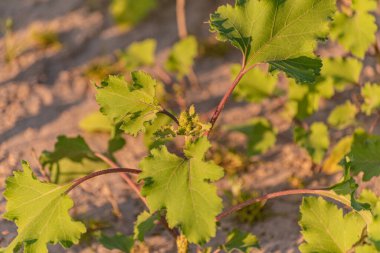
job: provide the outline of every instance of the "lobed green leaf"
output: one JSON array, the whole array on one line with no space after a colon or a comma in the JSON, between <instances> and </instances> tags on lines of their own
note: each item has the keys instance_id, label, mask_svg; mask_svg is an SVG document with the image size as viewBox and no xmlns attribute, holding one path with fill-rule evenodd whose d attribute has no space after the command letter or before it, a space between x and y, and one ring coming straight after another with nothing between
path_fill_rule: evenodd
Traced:
<instances>
[{"instance_id":1,"label":"lobed green leaf","mask_svg":"<svg viewBox=\"0 0 380 253\"><path fill-rule=\"evenodd\" d=\"M303 199L301 207L301 219L299 223L302 230L301 232L305 241L299 248L302 253L311 253L315 252L322 253L347 253L361 237L363 229L365 228L365 223L361 217L355 212L351 212L343 216L343 211L333 204L326 201L323 198L307 197Z\"/></svg>"},{"instance_id":2,"label":"lobed green leaf","mask_svg":"<svg viewBox=\"0 0 380 253\"><path fill-rule=\"evenodd\" d=\"M215 13L210 16L210 30L217 33L217 38L223 41L228 41L234 46L241 50L243 54L245 62L248 66L258 63L268 62L274 69L279 69L286 72L290 76L301 82L314 82L320 70L321 64L319 59L315 59L314 52L317 44L316 40L327 35L328 30L329 18L335 12L335 0L236 0L235 6L227 5L219 7Z\"/></svg>"},{"instance_id":3,"label":"lobed green leaf","mask_svg":"<svg viewBox=\"0 0 380 253\"><path fill-rule=\"evenodd\" d=\"M110 250L118 250L125 253L130 253L132 248L134 244L134 240L132 236L127 236L123 234L119 233L114 234L116 235L111 236L107 236L103 234L101 236L98 241L106 248Z\"/></svg>"},{"instance_id":4,"label":"lobed green leaf","mask_svg":"<svg viewBox=\"0 0 380 253\"><path fill-rule=\"evenodd\" d=\"M98 158L90 148L81 136L74 137L58 136L55 146L53 151L44 151L39 158L40 163L44 168L48 168L50 172L50 179L56 183L66 183L82 176L84 176L94 171L108 168L108 165Z\"/></svg>"},{"instance_id":5,"label":"lobed green leaf","mask_svg":"<svg viewBox=\"0 0 380 253\"><path fill-rule=\"evenodd\" d=\"M110 119L114 124L121 123L121 128L127 133L135 136L141 131L145 131L145 127L153 122L156 117L156 114L162 109L156 98L156 81L149 75L141 71L131 72L132 82L130 85L123 77L115 76L111 76L102 82L100 87L97 88L97 92L96 99L101 108L100 111Z\"/></svg>"},{"instance_id":6,"label":"lobed green leaf","mask_svg":"<svg viewBox=\"0 0 380 253\"><path fill-rule=\"evenodd\" d=\"M247 253L251 252L254 248L259 248L259 245L258 240L256 236L250 233L240 231L236 229L231 232L228 235L225 243L222 247L224 248L226 252L230 253L238 251L240 252Z\"/></svg>"},{"instance_id":7,"label":"lobed green leaf","mask_svg":"<svg viewBox=\"0 0 380 253\"><path fill-rule=\"evenodd\" d=\"M380 176L380 136L374 135L370 135L364 132L355 132L354 138L350 153L348 155L350 161L351 167L351 172L355 175L363 171L363 180L367 181L376 176Z\"/></svg>"},{"instance_id":8,"label":"lobed green leaf","mask_svg":"<svg viewBox=\"0 0 380 253\"><path fill-rule=\"evenodd\" d=\"M276 141L277 130L272 126L271 122L264 118L259 117L253 119L247 124L242 125L231 128L231 130L241 132L247 136L247 152L249 156L261 154L266 152L275 145Z\"/></svg>"},{"instance_id":9,"label":"lobed green leaf","mask_svg":"<svg viewBox=\"0 0 380 253\"><path fill-rule=\"evenodd\" d=\"M296 127L294 130L294 139L297 144L306 149L312 158L313 162L320 164L322 161L326 152L329 147L330 142L328 128L324 123L320 122L316 122L311 125L309 131L301 127Z\"/></svg>"},{"instance_id":10,"label":"lobed green leaf","mask_svg":"<svg viewBox=\"0 0 380 253\"><path fill-rule=\"evenodd\" d=\"M147 39L142 41L136 42L134 42L130 45L128 47L125 52L122 52L120 56L121 60L124 62L126 67L130 70L135 69L139 67L146 66L151 66L154 64L155 60L155 52L157 44L156 40L154 39Z\"/></svg>"},{"instance_id":11,"label":"lobed green leaf","mask_svg":"<svg viewBox=\"0 0 380 253\"><path fill-rule=\"evenodd\" d=\"M362 104L361 109L366 115L370 115L374 113L376 110L380 108L380 85L367 83L361 90L361 94L364 99L364 103Z\"/></svg>"},{"instance_id":12,"label":"lobed green leaf","mask_svg":"<svg viewBox=\"0 0 380 253\"><path fill-rule=\"evenodd\" d=\"M193 66L194 60L198 53L198 44L196 38L193 36L189 36L183 39L182 39L173 46L170 52L167 60L165 64L166 70L170 72L175 73L179 79L180 79L189 74Z\"/></svg>"},{"instance_id":13,"label":"lobed green leaf","mask_svg":"<svg viewBox=\"0 0 380 253\"><path fill-rule=\"evenodd\" d=\"M187 144L184 151L185 157L179 157L169 152L165 146L151 150L151 155L143 159L140 164L142 172L139 176L139 180L144 180L144 184L142 192L146 197L150 212L154 212L164 208L166 209L166 216L168 223L171 228L178 226L189 241L195 243L204 243L214 236L216 231L216 225L215 218L222 208L222 202L216 192L216 188L212 183L219 179L223 176L223 169L212 162L204 160L205 152L209 149L210 144L206 138L202 137L196 141Z\"/></svg>"},{"instance_id":14,"label":"lobed green leaf","mask_svg":"<svg viewBox=\"0 0 380 253\"><path fill-rule=\"evenodd\" d=\"M347 101L343 104L335 107L335 108L330 114L327 120L329 124L333 126L338 129L343 129L355 123L355 119L358 112L358 110L355 105L350 102L351 101Z\"/></svg>"},{"instance_id":15,"label":"lobed green leaf","mask_svg":"<svg viewBox=\"0 0 380 253\"><path fill-rule=\"evenodd\" d=\"M16 171L13 176L8 178L6 182L6 189L3 195L7 201L6 207L6 211L3 215L4 218L15 222L18 228L18 234L13 240L2 252L7 253L12 253L24 245L24 252L33 253L48 253L47 244L51 243L55 244L60 243L63 247L68 247L79 242L80 237L86 230L85 226L80 222L73 221L68 211L72 208L73 202L70 197L64 193L68 190L71 184L61 186L54 184L41 182L35 178L32 171L27 162L22 162L23 171Z\"/></svg>"},{"instance_id":16,"label":"lobed green leaf","mask_svg":"<svg viewBox=\"0 0 380 253\"><path fill-rule=\"evenodd\" d=\"M377 6L376 0L353 0L350 13L338 12L335 14L330 35L332 39L337 41L347 50L359 58L363 58L370 45L375 42L375 35L377 28L375 16L369 13L376 10Z\"/></svg>"}]
</instances>

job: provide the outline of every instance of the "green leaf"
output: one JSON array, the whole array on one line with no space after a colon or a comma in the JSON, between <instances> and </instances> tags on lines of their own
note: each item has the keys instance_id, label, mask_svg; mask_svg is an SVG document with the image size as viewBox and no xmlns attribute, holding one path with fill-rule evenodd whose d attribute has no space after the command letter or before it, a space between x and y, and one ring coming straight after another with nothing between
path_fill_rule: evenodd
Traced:
<instances>
[{"instance_id":1,"label":"green leaf","mask_svg":"<svg viewBox=\"0 0 380 253\"><path fill-rule=\"evenodd\" d=\"M355 180L351 177L347 178L346 178L341 182L330 187L328 188L331 190L340 195L344 195L348 197L351 197L356 191L358 187L358 185Z\"/></svg>"},{"instance_id":2,"label":"green leaf","mask_svg":"<svg viewBox=\"0 0 380 253\"><path fill-rule=\"evenodd\" d=\"M158 114L156 119L153 124L146 127L146 130L144 136L144 143L147 148L150 149L156 148L164 144L171 139L167 137L166 135L162 138L161 138L155 134L159 131L165 129L165 127L170 126L170 124L172 120L166 115L162 114Z\"/></svg>"},{"instance_id":3,"label":"green leaf","mask_svg":"<svg viewBox=\"0 0 380 253\"><path fill-rule=\"evenodd\" d=\"M127 236L123 234L119 233L117 233L113 236L109 237L103 234L101 236L98 241L106 248L110 250L112 250L116 249L121 251L122 252L129 253L131 250L134 244L134 240L132 236Z\"/></svg>"},{"instance_id":4,"label":"green leaf","mask_svg":"<svg viewBox=\"0 0 380 253\"><path fill-rule=\"evenodd\" d=\"M370 206L371 212L373 216L372 215L372 220L370 224L368 224L367 231L368 237L370 242L374 244L374 248L378 250L374 252L379 252L380 248L380 200L378 196L373 192L367 189L362 189L364 190L360 193L359 200L364 203L368 203ZM372 251L367 251L370 252Z\"/></svg>"},{"instance_id":5,"label":"green leaf","mask_svg":"<svg viewBox=\"0 0 380 253\"><path fill-rule=\"evenodd\" d=\"M319 122L316 122L311 125L309 130L305 130L304 128L300 127L296 127L294 130L294 138L296 143L302 147L306 149L312 158L313 162L320 164L322 161L326 152L329 147L330 142L329 138L329 134L327 126L323 123Z\"/></svg>"},{"instance_id":6,"label":"green leaf","mask_svg":"<svg viewBox=\"0 0 380 253\"><path fill-rule=\"evenodd\" d=\"M318 111L320 102L322 98L331 98L334 94L334 87L339 91L343 91L346 85L352 83L357 83L360 75L362 63L354 59L347 59L336 58L332 59L324 59L323 77L322 75L316 84L312 85L297 84L293 81L290 80L289 85L288 94L289 100L286 105L285 116L294 117L301 120L309 116Z\"/></svg>"},{"instance_id":7,"label":"green leaf","mask_svg":"<svg viewBox=\"0 0 380 253\"><path fill-rule=\"evenodd\" d=\"M14 172L14 176L10 177L6 180L6 189L3 195L7 201L6 207L6 211L3 215L4 218L15 222L18 228L18 234L8 246L4 249L4 253L12 253L24 245L24 252L33 253L47 253L47 243L55 244L60 243L63 247L68 247L79 242L80 237L86 230L85 226L80 222L73 221L68 211L72 208L73 202L70 197L64 193L72 184L61 186L49 183L43 183L36 179L31 169L26 161L22 162L23 171L18 171Z\"/></svg>"},{"instance_id":8,"label":"green leaf","mask_svg":"<svg viewBox=\"0 0 380 253\"><path fill-rule=\"evenodd\" d=\"M365 219L371 220L371 215L366 211L370 209L370 204L361 201L356 198L356 193L359 186L351 175L349 166L345 166L344 176L343 180L339 183L328 188L341 196L342 194L345 198L350 200L350 204L353 209L357 211L362 211L361 214L366 216L367 218ZM366 212L366 214L363 213Z\"/></svg>"},{"instance_id":9,"label":"green leaf","mask_svg":"<svg viewBox=\"0 0 380 253\"><path fill-rule=\"evenodd\" d=\"M125 52L121 53L120 57L123 62L124 62L126 67L131 70L139 67L146 66L151 66L154 64L155 60L155 52L157 44L156 40L154 39L148 39L141 41L137 42L133 42L126 50Z\"/></svg>"},{"instance_id":10,"label":"green leaf","mask_svg":"<svg viewBox=\"0 0 380 253\"><path fill-rule=\"evenodd\" d=\"M360 75L362 70L363 63L355 58L344 58L339 57L335 58L323 58L323 66L321 72L321 77L318 83L330 83L335 89L339 91L343 91L348 84L355 84L359 82Z\"/></svg>"},{"instance_id":11,"label":"green leaf","mask_svg":"<svg viewBox=\"0 0 380 253\"><path fill-rule=\"evenodd\" d=\"M146 211L144 211L137 217L137 221L134 225L134 239L144 242L144 238L147 233L152 230L155 225L155 223L158 219L159 217L158 213L152 214L151 214Z\"/></svg>"},{"instance_id":12,"label":"green leaf","mask_svg":"<svg viewBox=\"0 0 380 253\"><path fill-rule=\"evenodd\" d=\"M372 245L362 245L364 246L359 246L355 248L355 253L378 253L378 250Z\"/></svg>"},{"instance_id":13,"label":"green leaf","mask_svg":"<svg viewBox=\"0 0 380 253\"><path fill-rule=\"evenodd\" d=\"M112 157L113 153L123 148L126 142L122 135L122 131L120 129L120 124L113 125L107 117L100 112L97 111L90 114L80 121L79 125L82 130L89 132L106 132L111 134L111 137L108 142L108 154Z\"/></svg>"},{"instance_id":14,"label":"green leaf","mask_svg":"<svg viewBox=\"0 0 380 253\"><path fill-rule=\"evenodd\" d=\"M351 164L351 172L355 175L363 171L363 180L366 181L370 180L372 177L380 175L380 136L374 135L370 135L366 133L362 132L356 132L354 136L354 140L351 149L350 153L348 154Z\"/></svg>"},{"instance_id":15,"label":"green leaf","mask_svg":"<svg viewBox=\"0 0 380 253\"><path fill-rule=\"evenodd\" d=\"M222 210L222 202L216 192L216 187L212 183L223 177L223 169L212 162L204 160L205 152L209 149L210 144L205 136L193 142L187 144L184 151L185 157L183 158L168 152L167 148L164 146L152 150L151 155L143 159L140 165L142 172L139 176L139 180L144 180L144 184L142 192L146 197L150 212L154 212L164 208L166 209L166 216L168 223L171 228L179 226L182 232L190 242L197 243L204 243L211 237L215 236L216 228L215 216Z\"/></svg>"},{"instance_id":16,"label":"green leaf","mask_svg":"<svg viewBox=\"0 0 380 253\"><path fill-rule=\"evenodd\" d=\"M253 119L247 124L231 128L231 130L238 131L245 134L247 137L247 151L249 156L265 153L267 151L275 145L277 132L272 125L268 120L264 118L259 117Z\"/></svg>"},{"instance_id":17,"label":"green leaf","mask_svg":"<svg viewBox=\"0 0 380 253\"><path fill-rule=\"evenodd\" d=\"M333 148L331 152L324 162L323 165L323 171L329 174L330 174L334 173L343 169L341 165L339 165L339 163L344 157L344 156L350 152L352 143L353 142L353 138L352 136L348 136L343 138L333 147Z\"/></svg>"},{"instance_id":18,"label":"green leaf","mask_svg":"<svg viewBox=\"0 0 380 253\"><path fill-rule=\"evenodd\" d=\"M156 81L149 75L141 71L131 72L132 79L132 83L128 84L123 77L111 76L102 82L100 87L97 88L97 94L96 99L99 105L101 106L100 111L110 119L114 124L122 122L121 128L127 133L136 136L140 131L144 131L146 126L150 124L156 117L156 115L162 108L160 107L156 98Z\"/></svg>"},{"instance_id":19,"label":"green leaf","mask_svg":"<svg viewBox=\"0 0 380 253\"><path fill-rule=\"evenodd\" d=\"M315 85L315 87L318 92L321 98L329 99L332 98L335 93L334 84L329 77L323 81L319 80L318 81Z\"/></svg>"},{"instance_id":20,"label":"green leaf","mask_svg":"<svg viewBox=\"0 0 380 253\"><path fill-rule=\"evenodd\" d=\"M336 12L332 26L330 35L332 39L338 41L345 49L349 51L356 56L360 58L364 58L366 52L372 43L374 43L376 38L375 35L377 28L375 16L368 12L376 10L376 0L369 0L365 1L359 0L353 0L352 9L351 15L344 13ZM365 2L367 3L360 3Z\"/></svg>"},{"instance_id":21,"label":"green leaf","mask_svg":"<svg viewBox=\"0 0 380 253\"><path fill-rule=\"evenodd\" d=\"M361 90L361 94L364 99L364 103L363 103L361 108L363 112L367 115L370 115L378 109L380 108L380 85L367 83Z\"/></svg>"},{"instance_id":22,"label":"green leaf","mask_svg":"<svg viewBox=\"0 0 380 253\"><path fill-rule=\"evenodd\" d=\"M376 11L378 4L376 0L366 0L368 1L353 0L352 3L352 9L358 12L369 12Z\"/></svg>"},{"instance_id":23,"label":"green leaf","mask_svg":"<svg viewBox=\"0 0 380 253\"><path fill-rule=\"evenodd\" d=\"M288 96L289 100L286 105L285 110L287 115L291 118L296 118L302 120L316 112L319 108L319 104L320 102L321 96L318 89L318 86L314 85L297 84L294 80L289 80Z\"/></svg>"},{"instance_id":24,"label":"green leaf","mask_svg":"<svg viewBox=\"0 0 380 253\"><path fill-rule=\"evenodd\" d=\"M259 244L257 239L256 236L250 233L240 231L236 229L234 230L228 234L227 239L223 247L224 248L226 252L237 252L235 251L248 253L250 252L255 248L259 248Z\"/></svg>"},{"instance_id":25,"label":"green leaf","mask_svg":"<svg viewBox=\"0 0 380 253\"><path fill-rule=\"evenodd\" d=\"M330 114L327 121L331 125L340 130L345 128L353 124L355 121L356 116L358 112L358 110L355 105L350 102L351 101L345 101L347 102L343 104L335 107L335 108Z\"/></svg>"},{"instance_id":26,"label":"green leaf","mask_svg":"<svg viewBox=\"0 0 380 253\"><path fill-rule=\"evenodd\" d=\"M324 200L320 196L319 198L311 197L307 197L303 199L301 207L301 219L299 223L302 229L301 232L305 241L299 248L302 253L311 253L315 252L322 253L347 253L361 237L363 229L365 228L365 223L358 213L353 212L343 215L343 211L335 205Z\"/></svg>"},{"instance_id":27,"label":"green leaf","mask_svg":"<svg viewBox=\"0 0 380 253\"><path fill-rule=\"evenodd\" d=\"M55 144L54 151L44 151L41 155L39 159L43 167L48 168L50 172L50 177L53 182L58 183L65 183L90 173L94 171L108 168L108 165L98 158L95 155L81 136L74 137L58 136L57 141Z\"/></svg>"},{"instance_id":28,"label":"green leaf","mask_svg":"<svg viewBox=\"0 0 380 253\"><path fill-rule=\"evenodd\" d=\"M111 133L111 137L108 142L108 153L111 158L113 158L113 155L115 152L120 150L125 146L126 142L123 136L123 133L119 126L122 124L116 124L113 128Z\"/></svg>"},{"instance_id":29,"label":"green leaf","mask_svg":"<svg viewBox=\"0 0 380 253\"><path fill-rule=\"evenodd\" d=\"M96 111L87 115L87 116L80 121L79 126L83 131L94 133L92 132L112 132L113 127L109 119L100 112Z\"/></svg>"},{"instance_id":30,"label":"green leaf","mask_svg":"<svg viewBox=\"0 0 380 253\"><path fill-rule=\"evenodd\" d=\"M380 200L378 196L375 193L368 189L363 189L358 199L360 202L369 204L370 206L371 211L374 216L380 216Z\"/></svg>"},{"instance_id":31,"label":"green leaf","mask_svg":"<svg viewBox=\"0 0 380 253\"><path fill-rule=\"evenodd\" d=\"M357 199L356 194L357 196L356 192L359 186L356 182L356 180L352 177L351 172L351 163L347 157L340 162L340 163L344 168L344 175L343 180L339 183L328 188L333 191L340 195L344 195L347 199L350 199L350 204L353 209L357 211L364 211L360 213L365 217L366 224L371 219L371 215L369 214L367 210L368 210L372 207L367 203L363 202Z\"/></svg>"},{"instance_id":32,"label":"green leaf","mask_svg":"<svg viewBox=\"0 0 380 253\"><path fill-rule=\"evenodd\" d=\"M133 26L137 24L145 18L157 5L157 0L141 0L137 1L133 0L112 0L110 7L110 11L115 21L120 25L127 27Z\"/></svg>"},{"instance_id":33,"label":"green leaf","mask_svg":"<svg viewBox=\"0 0 380 253\"><path fill-rule=\"evenodd\" d=\"M302 56L302 57L295 58L286 60L276 61L269 61L270 67L270 71L274 71L278 70L282 71L287 74L287 76L294 79L300 83L313 83L320 74L321 69L322 65L322 61L320 59L316 59Z\"/></svg>"},{"instance_id":34,"label":"green leaf","mask_svg":"<svg viewBox=\"0 0 380 253\"><path fill-rule=\"evenodd\" d=\"M239 83L236 87L233 94L235 98L239 101L245 100L245 101L258 103L272 95L275 90L278 79L258 68L254 68L245 74ZM231 68L231 73L233 78L235 78L239 72L241 67L239 64L234 64Z\"/></svg>"},{"instance_id":35,"label":"green leaf","mask_svg":"<svg viewBox=\"0 0 380 253\"><path fill-rule=\"evenodd\" d=\"M375 216L377 217L374 217L372 223L368 225L368 236L369 238L374 244L377 249L380 250L380 218L379 216Z\"/></svg>"},{"instance_id":36,"label":"green leaf","mask_svg":"<svg viewBox=\"0 0 380 253\"><path fill-rule=\"evenodd\" d=\"M170 72L175 73L178 77L180 79L189 74L192 68L194 62L194 58L198 55L198 46L196 38L193 36L189 36L183 39L182 39L173 46L170 52L167 60L165 64L165 69Z\"/></svg>"},{"instance_id":37,"label":"green leaf","mask_svg":"<svg viewBox=\"0 0 380 253\"><path fill-rule=\"evenodd\" d=\"M319 72L320 64L315 60L314 51L317 44L316 40L327 35L328 29L329 17L335 12L335 0L236 0L235 6L227 5L219 7L215 13L210 16L210 28L212 32L216 32L219 40L231 42L232 45L240 49L248 66L254 64L268 62L275 68L279 68L285 71L291 76L303 81L314 81L315 74Z\"/></svg>"}]
</instances>

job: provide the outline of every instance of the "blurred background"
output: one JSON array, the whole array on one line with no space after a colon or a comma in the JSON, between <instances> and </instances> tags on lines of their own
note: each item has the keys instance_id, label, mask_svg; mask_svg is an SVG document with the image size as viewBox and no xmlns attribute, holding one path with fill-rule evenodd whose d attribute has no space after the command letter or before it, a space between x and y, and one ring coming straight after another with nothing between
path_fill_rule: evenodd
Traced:
<instances>
[{"instance_id":1,"label":"blurred background","mask_svg":"<svg viewBox=\"0 0 380 253\"><path fill-rule=\"evenodd\" d=\"M4 188L5 177L18 168L22 159L29 161L34 168L39 166L38 158L43 150L52 150L59 135L75 136L82 135L93 150L101 152L106 149L108 136L105 132L96 134L85 132L80 126L81 120L98 109L95 99L94 85L110 74L128 75L132 71L139 67L166 83L177 78L163 67L172 47L180 38L177 25L176 0L3 0L0 3L0 191ZM254 104L241 101L229 103L220 123L232 124L243 123L253 117L260 116L269 119L278 131L277 145L270 152L254 157L242 157L221 147L214 150L213 159L224 165L227 169L242 171L238 179L231 177L220 182L221 192L239 196L236 201L264 193L287 188L324 186L340 177L335 174L327 173L315 174L315 164L306 152L292 142L291 122L282 117L284 100L279 92L273 99ZM186 3L186 19L188 33L196 36L198 43L197 56L192 72L185 81L186 92L180 90L188 105L195 104L197 110L206 119L229 85L231 78L231 64L240 62L240 52L225 43L218 42L209 31L208 18L219 5L234 1L216 0L191 0ZM126 186L116 175L92 181L74 193L76 204L73 213L90 227L81 244L68 250L53 247L51 252L110 252L94 240L99 231L119 231L130 234L136 216L143 208ZM297 223L300 198L287 198L267 205L264 212L261 206L256 206L237 217L233 217L222 224L222 228L215 241L221 240L224 231L238 226L254 233L259 237L263 252L297 252L297 246L301 241ZM378 31L376 41L370 45L365 55L357 82L363 83L368 81L378 83L380 79L380 42ZM146 155L148 149L142 144L143 137L133 138L127 137L127 145L115 155L123 166L136 167L139 160ZM173 252L174 246L168 233L158 228L147 239L146 243L137 247L135 252ZM140 66L130 62L131 44L148 39L155 39L154 62ZM318 114L312 116L311 121L322 119L338 104L343 102L358 90L349 88L331 101L321 102ZM345 56L357 58L331 38L317 50L324 58ZM4 246L15 236L16 227L10 222L0 219L0 245ZM227 143L235 148L245 138L238 134L220 138L219 143ZM174 111L178 112L182 102L172 103L176 98L168 94L163 96ZM333 143L343 136L340 132L332 132L331 137ZM286 84L281 77L278 86L286 91ZM0 199L0 213L4 212L4 199ZM370 123L363 115L363 127ZM163 89L178 92L175 86ZM379 9L375 17L379 25Z\"/></svg>"}]
</instances>

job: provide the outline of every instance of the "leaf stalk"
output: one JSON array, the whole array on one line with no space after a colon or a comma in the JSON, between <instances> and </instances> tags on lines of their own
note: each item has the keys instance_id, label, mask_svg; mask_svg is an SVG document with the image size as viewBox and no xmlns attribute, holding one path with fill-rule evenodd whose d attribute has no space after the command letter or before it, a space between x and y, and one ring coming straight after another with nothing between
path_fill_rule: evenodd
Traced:
<instances>
[{"instance_id":1,"label":"leaf stalk","mask_svg":"<svg viewBox=\"0 0 380 253\"><path fill-rule=\"evenodd\" d=\"M128 173L137 174L141 173L141 170L126 168L112 168L110 169L102 170L94 172L88 175L78 179L74 181L72 185L65 191L66 194L84 182L93 178L103 175L107 174L122 173Z\"/></svg>"},{"instance_id":2,"label":"leaf stalk","mask_svg":"<svg viewBox=\"0 0 380 253\"><path fill-rule=\"evenodd\" d=\"M306 189L298 189L294 190L288 190L277 192L267 194L263 196L257 198L253 198L231 207L221 213L216 217L216 221L219 221L228 216L246 207L259 202L263 202L272 199L285 196L298 195L303 195L307 194L312 195L317 195L332 199L338 202L351 209L351 202L347 199L334 193L334 192L328 190Z\"/></svg>"},{"instance_id":3,"label":"leaf stalk","mask_svg":"<svg viewBox=\"0 0 380 253\"><path fill-rule=\"evenodd\" d=\"M162 109L162 110L157 113L159 113L164 114L171 118L177 125L179 125L179 121L178 121L177 117L170 112L165 109Z\"/></svg>"},{"instance_id":4,"label":"leaf stalk","mask_svg":"<svg viewBox=\"0 0 380 253\"><path fill-rule=\"evenodd\" d=\"M210 133L214 126L224 107L232 93L241 80L245 74L256 66L256 64L253 65L247 68L245 66L245 64L244 64L238 74L229 88L219 103L214 112L209 122L210 122L211 126L210 130L205 134L207 135L208 137Z\"/></svg>"}]
</instances>

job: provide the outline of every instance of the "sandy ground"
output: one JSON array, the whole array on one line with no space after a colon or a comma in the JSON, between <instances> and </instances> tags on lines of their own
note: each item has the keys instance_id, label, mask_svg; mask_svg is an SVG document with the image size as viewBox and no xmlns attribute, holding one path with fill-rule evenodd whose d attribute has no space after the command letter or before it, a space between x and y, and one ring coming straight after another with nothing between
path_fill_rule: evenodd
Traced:
<instances>
[{"instance_id":1,"label":"sandy ground","mask_svg":"<svg viewBox=\"0 0 380 253\"><path fill-rule=\"evenodd\" d=\"M154 37L158 42L158 61L162 62L169 48L177 39L174 0L161 0L159 8L152 13L149 18L129 31L124 31L114 26L106 8L107 1L81 0L52 1L44 0L2 0L0 4L0 20L11 16L15 21L14 34L14 44L21 53L14 62L7 64L0 58L0 191L4 188L5 177L11 174L12 170L19 168L20 160L25 159L34 167L38 166L34 153L39 154L43 150L51 150L58 135L64 134L70 136L83 135L94 151L104 151L106 146L106 136L83 133L78 127L78 122L90 112L97 110L92 86L83 73L90 63L99 58L110 55L116 50L127 47L131 42ZM242 123L254 116L264 116L270 119L280 132L277 146L268 153L258 158L248 167L247 171L242 177L246 189L263 193L290 188L289 178L294 176L303 180L310 187L326 186L336 178L311 172L312 164L306 152L292 144L289 124L280 117L282 99L273 99L258 105L250 105L233 102L229 103L219 123ZM102 221L115 228L107 231L120 231L131 234L133 221L143 208L123 181L116 175L110 175L87 183L72 194L76 204L73 212L78 219ZM261 252L298 252L297 247L302 240L297 223L300 197L288 197L272 201L266 206L264 217L252 225L239 223L232 217L221 223L221 229L213 243L222 241L226 232L235 226L254 233L258 236L262 247ZM227 88L230 80L229 67L231 63L239 62L239 53L235 50L230 50L225 57L210 57L198 59L195 68L203 90L196 89L190 90L187 95L188 103L194 103L201 112L206 113L214 107ZM209 35L207 23L208 16L222 1L193 0L187 7L189 32L206 39ZM143 147L141 138L134 139L128 137L126 147L116 155L123 166L136 167L139 160L146 155L147 150ZM30 38L31 31L46 28L57 30L62 45L62 49L39 49ZM151 252L172 252L174 248L173 242L168 234L159 227L148 237L147 242ZM51 252L110 252L95 242L85 242L68 250L53 247ZM5 246L15 235L15 226L10 222L0 219L0 245ZM379 75L375 57L368 56L362 79L376 81ZM322 110L310 120L321 119L335 106L336 101L342 101L350 94L342 94L332 101L322 105ZM117 198L123 216L117 219L112 213L110 198ZM326 55L342 53L339 48L329 45L320 52ZM5 55L4 36L0 35L0 56ZM0 213L4 212L4 200L0 198ZM225 179L218 184L225 190L227 183ZM233 145L236 138L227 137L226 141ZM333 141L339 137L338 133L333 133ZM112 189L111 195L107 189Z\"/></svg>"}]
</instances>

